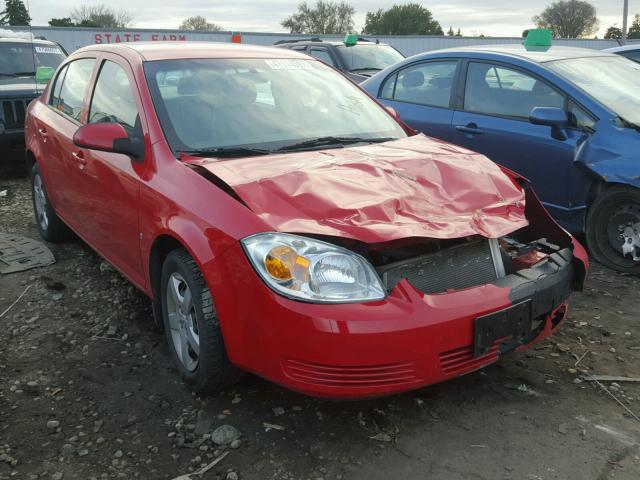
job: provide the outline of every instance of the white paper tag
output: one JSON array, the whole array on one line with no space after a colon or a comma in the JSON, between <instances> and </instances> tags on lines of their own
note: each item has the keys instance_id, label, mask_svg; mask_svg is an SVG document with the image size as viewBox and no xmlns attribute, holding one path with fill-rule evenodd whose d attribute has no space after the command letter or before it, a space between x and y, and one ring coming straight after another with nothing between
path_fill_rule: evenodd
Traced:
<instances>
[{"instance_id":1,"label":"white paper tag","mask_svg":"<svg viewBox=\"0 0 640 480\"><path fill-rule=\"evenodd\" d=\"M34 48L37 53L52 54L58 54L58 55L62 53L58 48L52 47L45 47L35 46Z\"/></svg>"},{"instance_id":2,"label":"white paper tag","mask_svg":"<svg viewBox=\"0 0 640 480\"><path fill-rule=\"evenodd\" d=\"M270 59L265 61L271 69L282 70L292 70L309 69L313 68L311 61L302 60L294 59Z\"/></svg>"}]
</instances>

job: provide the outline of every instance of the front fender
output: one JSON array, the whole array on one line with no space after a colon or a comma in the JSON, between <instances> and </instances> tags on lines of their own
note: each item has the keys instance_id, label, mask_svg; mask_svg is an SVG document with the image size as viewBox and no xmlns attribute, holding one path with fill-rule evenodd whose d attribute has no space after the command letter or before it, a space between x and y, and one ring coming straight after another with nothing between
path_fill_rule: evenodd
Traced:
<instances>
[{"instance_id":1,"label":"front fender","mask_svg":"<svg viewBox=\"0 0 640 480\"><path fill-rule=\"evenodd\" d=\"M615 125L608 125L604 124L601 129L580 146L576 156L576 162L582 164L585 169L602 181L608 183L616 183L640 188L640 134L634 130L627 128L621 128Z\"/></svg>"},{"instance_id":2,"label":"front fender","mask_svg":"<svg viewBox=\"0 0 640 480\"><path fill-rule=\"evenodd\" d=\"M609 183L616 183L640 188L640 158L616 157L618 158L608 159L594 163L586 164L589 169L602 180Z\"/></svg>"}]
</instances>

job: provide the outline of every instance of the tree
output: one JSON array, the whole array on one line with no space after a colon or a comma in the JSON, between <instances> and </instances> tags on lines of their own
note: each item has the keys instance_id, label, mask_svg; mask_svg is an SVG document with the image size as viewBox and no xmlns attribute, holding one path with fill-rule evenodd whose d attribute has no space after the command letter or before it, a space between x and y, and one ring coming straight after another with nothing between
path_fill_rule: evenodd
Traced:
<instances>
[{"instance_id":1,"label":"tree","mask_svg":"<svg viewBox=\"0 0 640 480\"><path fill-rule=\"evenodd\" d=\"M205 17L199 16L193 16L185 19L180 26L179 29L186 30L211 31L222 31L222 27L218 25L213 23L209 23Z\"/></svg>"},{"instance_id":2,"label":"tree","mask_svg":"<svg viewBox=\"0 0 640 480\"><path fill-rule=\"evenodd\" d=\"M124 28L133 21L133 17L127 10L116 10L104 4L88 5L85 4L72 10L70 15L72 20L79 26L88 27L111 28Z\"/></svg>"},{"instance_id":3,"label":"tree","mask_svg":"<svg viewBox=\"0 0 640 480\"><path fill-rule=\"evenodd\" d=\"M22 0L5 0L5 10L0 13L0 25L23 26L30 25L31 18Z\"/></svg>"},{"instance_id":4,"label":"tree","mask_svg":"<svg viewBox=\"0 0 640 480\"><path fill-rule=\"evenodd\" d=\"M554 2L545 9L541 14L537 15L532 18L539 28L546 28L550 29L556 38L573 38L588 37L596 32L599 24L595 7L586 1L582 0L562 0Z\"/></svg>"},{"instance_id":5,"label":"tree","mask_svg":"<svg viewBox=\"0 0 640 480\"><path fill-rule=\"evenodd\" d=\"M633 22L628 31L628 37L626 38L633 39L639 39L640 37L640 14L636 14Z\"/></svg>"},{"instance_id":6,"label":"tree","mask_svg":"<svg viewBox=\"0 0 640 480\"><path fill-rule=\"evenodd\" d=\"M55 27L72 27L76 25L73 22L70 17L64 17L62 18L53 18L48 22L50 26Z\"/></svg>"},{"instance_id":7,"label":"tree","mask_svg":"<svg viewBox=\"0 0 640 480\"><path fill-rule=\"evenodd\" d=\"M458 37L462 37L463 35L462 36L461 30L459 27L455 36Z\"/></svg>"},{"instance_id":8,"label":"tree","mask_svg":"<svg viewBox=\"0 0 640 480\"><path fill-rule=\"evenodd\" d=\"M614 25L608 28L605 34L604 38L607 39L621 39L622 37L622 30Z\"/></svg>"},{"instance_id":9,"label":"tree","mask_svg":"<svg viewBox=\"0 0 640 480\"><path fill-rule=\"evenodd\" d=\"M336 3L322 0L317 0L315 7L311 7L305 2L299 4L298 11L285 19L281 24L284 27L289 29L291 33L314 34L342 34L352 32L354 27L353 17L355 13L355 9L349 4L345 2Z\"/></svg>"},{"instance_id":10,"label":"tree","mask_svg":"<svg viewBox=\"0 0 640 480\"><path fill-rule=\"evenodd\" d=\"M449 36L455 36L455 34L453 28L450 26L449 30L448 30L446 35Z\"/></svg>"},{"instance_id":11,"label":"tree","mask_svg":"<svg viewBox=\"0 0 640 480\"><path fill-rule=\"evenodd\" d=\"M381 9L375 12L367 12L363 33L375 35L445 35L439 23L433 17L430 11L419 4L413 3L401 5L393 5L390 9L386 10Z\"/></svg>"}]
</instances>

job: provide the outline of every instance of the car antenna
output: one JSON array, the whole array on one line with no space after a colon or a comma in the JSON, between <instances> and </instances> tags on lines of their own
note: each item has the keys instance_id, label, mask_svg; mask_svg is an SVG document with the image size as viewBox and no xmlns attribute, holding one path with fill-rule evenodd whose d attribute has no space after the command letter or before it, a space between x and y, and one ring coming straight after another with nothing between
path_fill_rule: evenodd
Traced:
<instances>
[{"instance_id":1,"label":"car antenna","mask_svg":"<svg viewBox=\"0 0 640 480\"><path fill-rule=\"evenodd\" d=\"M28 23L31 46L32 61L33 63L34 84L36 92L37 93L38 88L36 70L37 70L36 63L35 48L34 39L31 22L30 8L30 4L29 0L25 0L27 1L27 10L29 19Z\"/></svg>"}]
</instances>

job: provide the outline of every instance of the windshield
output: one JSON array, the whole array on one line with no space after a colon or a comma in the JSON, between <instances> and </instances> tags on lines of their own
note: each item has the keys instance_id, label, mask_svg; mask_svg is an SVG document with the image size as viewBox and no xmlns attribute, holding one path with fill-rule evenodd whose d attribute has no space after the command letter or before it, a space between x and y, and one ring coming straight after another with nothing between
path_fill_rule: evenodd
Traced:
<instances>
[{"instance_id":1,"label":"windshield","mask_svg":"<svg viewBox=\"0 0 640 480\"><path fill-rule=\"evenodd\" d=\"M339 45L337 49L348 71L381 70L404 59L403 55L390 46L386 45L370 44L359 44L351 46Z\"/></svg>"},{"instance_id":2,"label":"windshield","mask_svg":"<svg viewBox=\"0 0 640 480\"><path fill-rule=\"evenodd\" d=\"M200 151L232 147L250 148L270 152L305 142L305 147L314 148L307 141L322 140L316 148L332 143L326 137L336 137L336 145L345 143L345 136L374 141L384 138L401 138L407 135L397 122L357 87L330 68L315 60L280 59L183 59L146 62L144 68L157 113L168 141L174 152Z\"/></svg>"},{"instance_id":3,"label":"windshield","mask_svg":"<svg viewBox=\"0 0 640 480\"><path fill-rule=\"evenodd\" d=\"M14 42L0 42L0 76L34 76L36 68L43 66L57 68L60 63L64 60L65 55L61 49L55 45L49 45Z\"/></svg>"},{"instance_id":4,"label":"windshield","mask_svg":"<svg viewBox=\"0 0 640 480\"><path fill-rule=\"evenodd\" d=\"M622 57L606 57L581 58L556 61L547 63L548 68L561 75L579 87L602 104L627 121L636 124L640 124L640 65Z\"/></svg>"}]
</instances>

